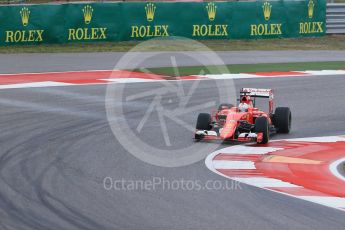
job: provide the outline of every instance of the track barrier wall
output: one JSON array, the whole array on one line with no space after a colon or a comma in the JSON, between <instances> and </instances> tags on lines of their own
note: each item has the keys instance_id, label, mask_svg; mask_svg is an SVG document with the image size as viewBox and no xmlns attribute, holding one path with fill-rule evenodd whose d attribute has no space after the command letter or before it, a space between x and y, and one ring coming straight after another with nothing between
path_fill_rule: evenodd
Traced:
<instances>
[{"instance_id":1,"label":"track barrier wall","mask_svg":"<svg viewBox=\"0 0 345 230\"><path fill-rule=\"evenodd\" d=\"M195 39L247 39L270 38L292 38L322 36L326 31L326 0L308 0L300 1L268 1L246 2L142 2L125 3L123 2L113 3L65 4L59 4L0 6L0 32L1 36L0 45L41 44L111 41L145 40L156 37L168 38L174 36L185 37Z\"/></svg>"}]
</instances>

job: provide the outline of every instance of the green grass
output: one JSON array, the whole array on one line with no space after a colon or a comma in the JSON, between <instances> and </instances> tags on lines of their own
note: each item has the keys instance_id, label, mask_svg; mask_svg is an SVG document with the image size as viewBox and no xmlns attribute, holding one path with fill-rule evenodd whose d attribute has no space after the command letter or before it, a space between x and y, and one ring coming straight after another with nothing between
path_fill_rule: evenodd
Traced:
<instances>
[{"instance_id":1,"label":"green grass","mask_svg":"<svg viewBox=\"0 0 345 230\"><path fill-rule=\"evenodd\" d=\"M148 72L165 75L172 76L177 76L175 75L183 76L203 73L207 74L211 73L213 74L228 73L242 73L259 72L282 71L290 71L297 70L295 71L314 70L325 70L327 69L332 70L345 69L345 62L304 62L302 63L281 63L259 64L241 64L221 66L198 66L182 67L178 67L178 74L176 74L176 70L172 67L155 68L143 69L138 69L139 71Z\"/></svg>"},{"instance_id":2,"label":"green grass","mask_svg":"<svg viewBox=\"0 0 345 230\"><path fill-rule=\"evenodd\" d=\"M138 41L118 42L94 43L80 44L82 43L74 44L46 45L11 46L0 47L0 53L66 53L89 52L111 52L118 51L126 52L135 47L135 51L201 51L209 49L216 51L228 51L251 50L345 50L345 35L328 35L323 37L315 38L285 39L271 39L249 40L208 40L190 43L182 40L156 40L144 46L136 47L136 46L142 43ZM199 45L199 43L204 45Z\"/></svg>"}]
</instances>

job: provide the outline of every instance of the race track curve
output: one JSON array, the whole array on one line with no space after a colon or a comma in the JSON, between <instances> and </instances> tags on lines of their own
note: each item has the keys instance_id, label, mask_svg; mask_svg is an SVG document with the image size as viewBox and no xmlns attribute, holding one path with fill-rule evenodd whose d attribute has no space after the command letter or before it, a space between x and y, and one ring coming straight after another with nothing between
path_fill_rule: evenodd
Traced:
<instances>
[{"instance_id":1,"label":"race track curve","mask_svg":"<svg viewBox=\"0 0 345 230\"><path fill-rule=\"evenodd\" d=\"M201 190L165 189L124 191L104 188L104 178L132 180L150 180L157 177L170 181L182 179L205 182L218 180L225 184L226 179L210 172L205 166L203 160L188 166L173 168L159 167L144 163L128 153L115 138L108 124L105 109L105 85L34 88L0 90L0 138L1 142L0 157L0 229L7 229L196 229L345 229L345 213L325 207L242 184L236 190L223 190L207 189ZM290 106L293 113L293 127L291 135L277 135L274 139L335 135L344 134L345 120L344 113L345 107L344 96L345 76L314 77L304 78L275 78L235 80L236 88L245 87L273 88L276 92L276 101L278 105ZM135 124L139 123L150 102L145 98L133 103L124 104L124 118ZM217 96L217 88L204 80L190 103L202 102ZM143 139L157 147L162 147L163 139L157 138L156 132L157 120L153 117L144 126ZM175 134L174 139L180 145L192 145L192 132L182 131L174 123L166 123L169 133ZM160 82L127 84L125 94L149 90L158 86ZM185 114L184 119L194 125L197 112ZM179 102L176 96L169 95L166 101L170 106ZM189 88L194 81L183 81L183 86Z\"/></svg>"}]
</instances>

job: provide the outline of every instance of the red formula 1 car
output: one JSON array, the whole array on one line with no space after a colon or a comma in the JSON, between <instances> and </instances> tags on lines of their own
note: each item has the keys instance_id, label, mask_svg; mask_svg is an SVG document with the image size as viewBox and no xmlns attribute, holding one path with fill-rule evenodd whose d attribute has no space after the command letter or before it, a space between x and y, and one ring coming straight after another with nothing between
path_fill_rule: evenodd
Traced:
<instances>
[{"instance_id":1,"label":"red formula 1 car","mask_svg":"<svg viewBox=\"0 0 345 230\"><path fill-rule=\"evenodd\" d=\"M255 141L259 144L266 144L269 140L270 134L278 132L279 133L289 133L291 126L291 110L287 107L277 107L273 114L273 89L242 88L240 92L240 103L238 107L231 104L221 104L217 110L213 111L212 115L205 113L200 113L197 120L195 135L195 140L213 140L218 139L223 140L247 142L251 141ZM255 107L255 98L268 98L269 112L264 112Z\"/></svg>"}]
</instances>

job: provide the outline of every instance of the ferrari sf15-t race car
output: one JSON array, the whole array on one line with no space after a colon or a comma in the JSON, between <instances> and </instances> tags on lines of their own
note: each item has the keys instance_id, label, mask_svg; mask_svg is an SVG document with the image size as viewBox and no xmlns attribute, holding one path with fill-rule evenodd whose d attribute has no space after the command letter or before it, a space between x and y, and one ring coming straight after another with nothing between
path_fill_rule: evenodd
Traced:
<instances>
[{"instance_id":1,"label":"ferrari sf15-t race car","mask_svg":"<svg viewBox=\"0 0 345 230\"><path fill-rule=\"evenodd\" d=\"M287 107L277 107L273 113L273 89L242 88L240 92L240 103L237 107L231 104L221 104L218 109L213 111L212 115L208 113L201 113L198 115L195 134L195 140L224 140L246 142L255 141L259 144L266 144L269 140L270 134L277 133L289 133L291 126L291 110ZM255 107L256 98L268 98L268 112L264 112Z\"/></svg>"}]
</instances>

